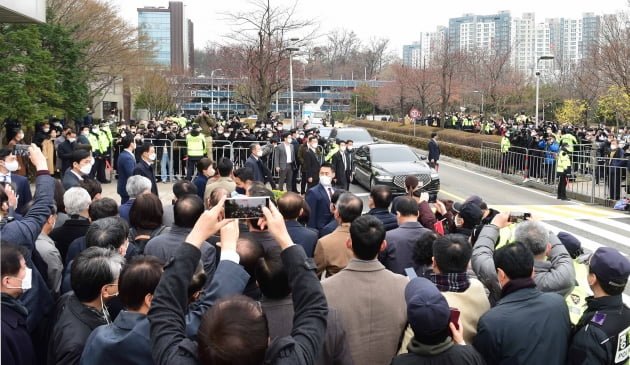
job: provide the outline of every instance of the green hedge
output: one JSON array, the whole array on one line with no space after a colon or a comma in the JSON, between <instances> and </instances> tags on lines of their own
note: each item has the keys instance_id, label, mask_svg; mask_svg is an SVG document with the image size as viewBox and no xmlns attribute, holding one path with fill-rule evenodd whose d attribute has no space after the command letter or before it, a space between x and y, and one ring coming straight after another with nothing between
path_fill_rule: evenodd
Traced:
<instances>
[{"instance_id":1,"label":"green hedge","mask_svg":"<svg viewBox=\"0 0 630 365\"><path fill-rule=\"evenodd\" d=\"M415 130L415 138L413 125L403 125L397 122L386 122L359 120L353 120L352 125L366 128L373 136L393 142L404 144L424 150L428 150L428 143L432 132L438 132L440 149L443 154L452 158L474 163L479 165L480 159L480 148L483 142L489 142L500 143L501 137L492 135L484 135L473 133L464 132L452 129L444 129L433 127L429 127L416 125Z\"/></svg>"}]
</instances>

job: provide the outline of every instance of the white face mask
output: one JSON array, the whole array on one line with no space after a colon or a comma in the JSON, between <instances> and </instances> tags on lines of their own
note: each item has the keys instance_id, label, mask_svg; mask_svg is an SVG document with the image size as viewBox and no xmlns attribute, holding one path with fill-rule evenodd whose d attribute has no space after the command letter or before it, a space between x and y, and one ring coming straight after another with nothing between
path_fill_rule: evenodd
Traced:
<instances>
[{"instance_id":1,"label":"white face mask","mask_svg":"<svg viewBox=\"0 0 630 365\"><path fill-rule=\"evenodd\" d=\"M154 161L156 157L156 155L157 154L153 153L149 155L148 154L148 158L152 161Z\"/></svg>"},{"instance_id":2,"label":"white face mask","mask_svg":"<svg viewBox=\"0 0 630 365\"><path fill-rule=\"evenodd\" d=\"M332 177L326 176L319 176L319 181L321 185L327 186L331 186L332 181Z\"/></svg>"},{"instance_id":3,"label":"white face mask","mask_svg":"<svg viewBox=\"0 0 630 365\"><path fill-rule=\"evenodd\" d=\"M87 136L89 135L89 130L86 130L82 132L82 135Z\"/></svg>"},{"instance_id":4,"label":"white face mask","mask_svg":"<svg viewBox=\"0 0 630 365\"><path fill-rule=\"evenodd\" d=\"M25 277L22 279L15 277L17 280L21 280L21 285L22 286L18 287L7 286L7 288L14 289L21 289L24 291L31 289L32 285L32 269L31 269L27 267L25 270L26 272Z\"/></svg>"},{"instance_id":5,"label":"white face mask","mask_svg":"<svg viewBox=\"0 0 630 365\"><path fill-rule=\"evenodd\" d=\"M611 150L615 150L619 147L617 145L611 145Z\"/></svg>"},{"instance_id":6,"label":"white face mask","mask_svg":"<svg viewBox=\"0 0 630 365\"><path fill-rule=\"evenodd\" d=\"M11 172L13 172L19 169L19 164L16 159L15 161L7 162L5 160L5 168Z\"/></svg>"},{"instance_id":7,"label":"white face mask","mask_svg":"<svg viewBox=\"0 0 630 365\"><path fill-rule=\"evenodd\" d=\"M99 131L99 129L97 128L93 128L92 131L92 133L98 133Z\"/></svg>"},{"instance_id":8,"label":"white face mask","mask_svg":"<svg viewBox=\"0 0 630 365\"><path fill-rule=\"evenodd\" d=\"M43 128L43 132L46 133L47 133L51 130L48 128Z\"/></svg>"},{"instance_id":9,"label":"white face mask","mask_svg":"<svg viewBox=\"0 0 630 365\"><path fill-rule=\"evenodd\" d=\"M87 175L89 174L92 168L92 164L88 164L80 167L80 171L82 174Z\"/></svg>"},{"instance_id":10,"label":"white face mask","mask_svg":"<svg viewBox=\"0 0 630 365\"><path fill-rule=\"evenodd\" d=\"M318 146L318 144L316 143L314 144L312 144L311 147L312 149L316 149Z\"/></svg>"},{"instance_id":11,"label":"white face mask","mask_svg":"<svg viewBox=\"0 0 630 365\"><path fill-rule=\"evenodd\" d=\"M259 151L255 154L259 157L262 157L263 154L262 149L261 151Z\"/></svg>"},{"instance_id":12,"label":"white face mask","mask_svg":"<svg viewBox=\"0 0 630 365\"><path fill-rule=\"evenodd\" d=\"M345 147L340 147L340 151L343 152L347 151L346 150L346 147L344 146Z\"/></svg>"},{"instance_id":13,"label":"white face mask","mask_svg":"<svg viewBox=\"0 0 630 365\"><path fill-rule=\"evenodd\" d=\"M347 146L347 150L351 151L353 148L352 146Z\"/></svg>"},{"instance_id":14,"label":"white face mask","mask_svg":"<svg viewBox=\"0 0 630 365\"><path fill-rule=\"evenodd\" d=\"M70 138L67 140L71 143L74 143L76 140L76 138Z\"/></svg>"},{"instance_id":15,"label":"white face mask","mask_svg":"<svg viewBox=\"0 0 630 365\"><path fill-rule=\"evenodd\" d=\"M215 170L213 168L209 168L207 171L206 175L209 177L211 177L215 175Z\"/></svg>"}]
</instances>

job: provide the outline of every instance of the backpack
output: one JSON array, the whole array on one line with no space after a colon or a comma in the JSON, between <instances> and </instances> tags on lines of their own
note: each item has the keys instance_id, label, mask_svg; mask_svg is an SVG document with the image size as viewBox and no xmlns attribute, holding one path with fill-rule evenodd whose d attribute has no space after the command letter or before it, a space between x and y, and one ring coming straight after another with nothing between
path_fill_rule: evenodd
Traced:
<instances>
[{"instance_id":1,"label":"backpack","mask_svg":"<svg viewBox=\"0 0 630 365\"><path fill-rule=\"evenodd\" d=\"M130 228L129 238L129 242L134 244L136 249L136 254L140 255L144 253L145 248L148 241L153 238L159 235L167 226L162 225L155 229L148 235L144 234L142 235L138 234L138 233L134 227Z\"/></svg>"}]
</instances>

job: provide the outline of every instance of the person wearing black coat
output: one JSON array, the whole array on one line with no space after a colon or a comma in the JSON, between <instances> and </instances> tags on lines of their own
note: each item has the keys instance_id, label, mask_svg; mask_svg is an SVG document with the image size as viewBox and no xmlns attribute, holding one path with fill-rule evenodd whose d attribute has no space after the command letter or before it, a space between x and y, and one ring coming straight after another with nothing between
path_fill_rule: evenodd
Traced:
<instances>
[{"instance_id":1,"label":"person wearing black coat","mask_svg":"<svg viewBox=\"0 0 630 365\"><path fill-rule=\"evenodd\" d=\"M133 175L138 175L146 177L151 181L151 192L157 196L159 196L154 171L154 163L156 158L155 149L153 145L149 143L144 143L139 149L141 153L141 158L137 163L133 171Z\"/></svg>"},{"instance_id":2,"label":"person wearing black coat","mask_svg":"<svg viewBox=\"0 0 630 365\"><path fill-rule=\"evenodd\" d=\"M24 257L25 249L13 244L3 244L0 251L2 276L0 288L1 294L1 327L2 333L1 364L24 365L35 364L36 354L32 341L26 326L26 321L28 310L18 299L27 289L30 284L29 275L32 279L32 271L28 271Z\"/></svg>"}]
</instances>

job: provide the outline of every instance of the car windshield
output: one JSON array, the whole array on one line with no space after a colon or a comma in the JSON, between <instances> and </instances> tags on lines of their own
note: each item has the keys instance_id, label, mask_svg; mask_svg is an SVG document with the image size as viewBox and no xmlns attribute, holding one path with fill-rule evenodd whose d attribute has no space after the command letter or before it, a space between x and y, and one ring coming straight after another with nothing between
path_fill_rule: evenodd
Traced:
<instances>
[{"instance_id":1,"label":"car windshield","mask_svg":"<svg viewBox=\"0 0 630 365\"><path fill-rule=\"evenodd\" d=\"M392 148L382 148L374 149L371 154L372 162L376 163L391 162L409 162L416 161L419 159L411 149L407 148L396 147L392 146Z\"/></svg>"},{"instance_id":2,"label":"car windshield","mask_svg":"<svg viewBox=\"0 0 630 365\"><path fill-rule=\"evenodd\" d=\"M366 130L360 129L337 129L337 134L335 138L342 140L352 140L355 142L366 143L370 143L373 141L371 136Z\"/></svg>"},{"instance_id":3,"label":"car windshield","mask_svg":"<svg viewBox=\"0 0 630 365\"><path fill-rule=\"evenodd\" d=\"M320 136L324 138L328 138L332 130L332 127L321 127L320 129L319 127Z\"/></svg>"}]
</instances>

